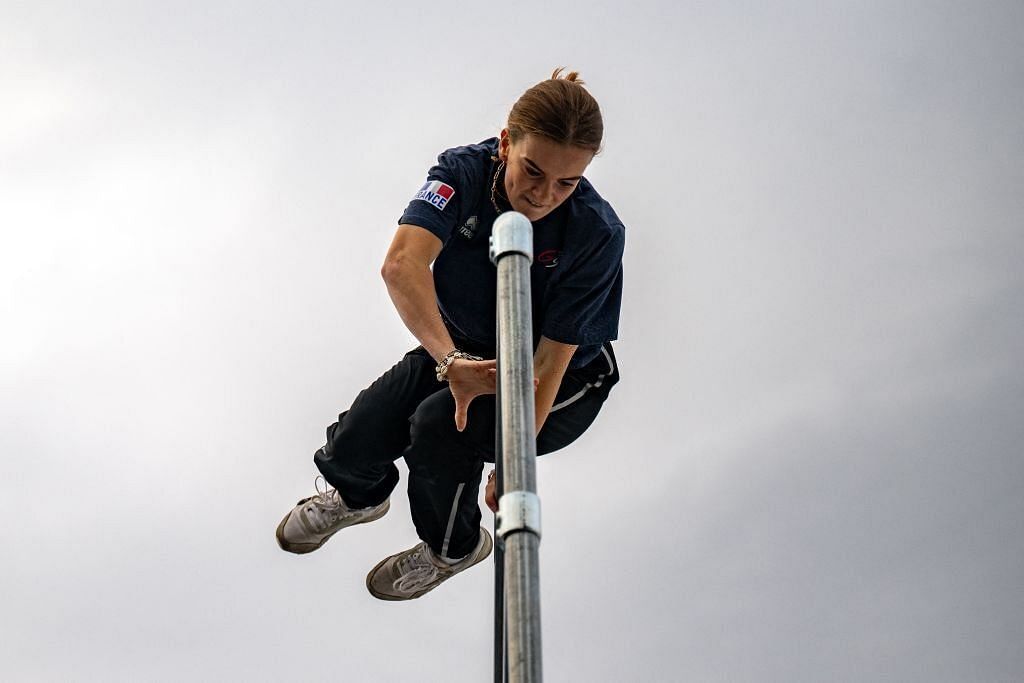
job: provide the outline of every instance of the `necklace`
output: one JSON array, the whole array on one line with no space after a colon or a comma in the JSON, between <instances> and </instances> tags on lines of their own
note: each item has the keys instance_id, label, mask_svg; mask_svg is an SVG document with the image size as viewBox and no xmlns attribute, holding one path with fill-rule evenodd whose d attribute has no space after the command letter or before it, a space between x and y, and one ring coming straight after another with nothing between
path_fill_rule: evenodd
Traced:
<instances>
[{"instance_id":1,"label":"necklace","mask_svg":"<svg viewBox=\"0 0 1024 683\"><path fill-rule=\"evenodd\" d=\"M502 214L502 210L499 206L497 200L497 191L498 181L502 171L504 170L505 164L504 160L500 162L494 175L492 183L490 199L495 210L498 215Z\"/></svg>"}]
</instances>

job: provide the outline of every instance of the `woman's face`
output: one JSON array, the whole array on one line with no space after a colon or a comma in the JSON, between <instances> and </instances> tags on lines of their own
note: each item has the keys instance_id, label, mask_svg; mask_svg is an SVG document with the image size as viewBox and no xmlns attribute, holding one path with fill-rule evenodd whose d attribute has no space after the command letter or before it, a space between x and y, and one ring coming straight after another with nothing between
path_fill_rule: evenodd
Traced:
<instances>
[{"instance_id":1,"label":"woman's face","mask_svg":"<svg viewBox=\"0 0 1024 683\"><path fill-rule=\"evenodd\" d=\"M498 157L506 163L504 190L514 211L522 213L532 222L538 221L563 203L572 193L594 155L591 151L578 147L560 144L541 136L527 135L513 144L506 129L501 132Z\"/></svg>"}]
</instances>

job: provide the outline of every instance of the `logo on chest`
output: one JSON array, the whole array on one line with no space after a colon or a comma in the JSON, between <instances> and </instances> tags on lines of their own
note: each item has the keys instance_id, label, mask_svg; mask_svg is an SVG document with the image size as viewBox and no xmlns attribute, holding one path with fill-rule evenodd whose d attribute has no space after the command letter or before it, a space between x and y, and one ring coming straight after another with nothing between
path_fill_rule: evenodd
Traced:
<instances>
[{"instance_id":1,"label":"logo on chest","mask_svg":"<svg viewBox=\"0 0 1024 683\"><path fill-rule=\"evenodd\" d=\"M541 252L536 256L536 261L548 268L553 268L557 266L559 261L560 251L556 249L549 249Z\"/></svg>"}]
</instances>

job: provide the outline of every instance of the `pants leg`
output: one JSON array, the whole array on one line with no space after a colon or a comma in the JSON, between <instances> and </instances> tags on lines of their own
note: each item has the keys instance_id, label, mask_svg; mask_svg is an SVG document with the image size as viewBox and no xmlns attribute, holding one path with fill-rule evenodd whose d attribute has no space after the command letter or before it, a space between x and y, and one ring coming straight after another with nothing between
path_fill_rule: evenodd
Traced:
<instances>
[{"instance_id":1,"label":"pants leg","mask_svg":"<svg viewBox=\"0 0 1024 683\"><path fill-rule=\"evenodd\" d=\"M610 344L606 344L598 358L584 369L566 372L547 419L537 438L537 455L543 455L564 448L582 435L595 419L612 388L619 380L617 362Z\"/></svg>"},{"instance_id":2,"label":"pants leg","mask_svg":"<svg viewBox=\"0 0 1024 683\"><path fill-rule=\"evenodd\" d=\"M434 373L434 360L419 347L409 353L393 367L357 396L349 410L339 415L338 421L327 428L327 442L314 456L315 464L328 483L335 487L348 505L356 508L378 505L388 497L398 482L399 475L393 461L402 456L410 441L409 419L423 399L440 389Z\"/></svg>"},{"instance_id":3,"label":"pants leg","mask_svg":"<svg viewBox=\"0 0 1024 683\"><path fill-rule=\"evenodd\" d=\"M427 397L416 409L411 418L410 444L404 455L410 471L408 487L413 519L418 535L437 553L448 558L460 558L472 551L478 541L481 515L477 501L484 461L494 461L495 431L495 399L494 395L477 397L469 406L466 430L460 433L454 426L454 398L446 388ZM542 455L562 448L575 440L591 425L619 376L614 358L609 345L599 360L583 371L570 371L564 377L551 411L537 440L537 454Z\"/></svg>"},{"instance_id":4,"label":"pants leg","mask_svg":"<svg viewBox=\"0 0 1024 683\"><path fill-rule=\"evenodd\" d=\"M411 444L404 456L409 469L408 489L413 520L419 537L427 543L434 552L449 558L460 558L471 552L478 542L481 514L477 501L484 461L494 448L495 399L493 395L477 397L469 406L466 429L459 433L454 424L455 402L450 390L445 389L432 395L421 403L411 418Z\"/></svg>"}]
</instances>

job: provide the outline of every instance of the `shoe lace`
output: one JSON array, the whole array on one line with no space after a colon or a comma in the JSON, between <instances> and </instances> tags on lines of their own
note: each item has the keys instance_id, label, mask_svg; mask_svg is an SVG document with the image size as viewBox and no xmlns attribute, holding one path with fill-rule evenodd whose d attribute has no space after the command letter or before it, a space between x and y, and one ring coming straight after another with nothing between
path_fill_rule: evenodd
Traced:
<instances>
[{"instance_id":1,"label":"shoe lace","mask_svg":"<svg viewBox=\"0 0 1024 683\"><path fill-rule=\"evenodd\" d=\"M336 489L329 487L325 479L321 476L317 476L314 485L317 494L305 500L307 514L311 521L315 520L317 527L324 528L333 524L348 511Z\"/></svg>"},{"instance_id":2,"label":"shoe lace","mask_svg":"<svg viewBox=\"0 0 1024 683\"><path fill-rule=\"evenodd\" d=\"M329 505L336 505L337 493L336 489L329 487L325 479L322 475L318 475L315 480L314 485L317 494L313 497L318 499L322 504Z\"/></svg>"},{"instance_id":3,"label":"shoe lace","mask_svg":"<svg viewBox=\"0 0 1024 683\"><path fill-rule=\"evenodd\" d=\"M408 592L422 588L427 586L437 578L439 571L426 555L428 551L424 544L420 544L408 555L397 560L397 568L400 575L393 583L393 588L397 591Z\"/></svg>"}]
</instances>

